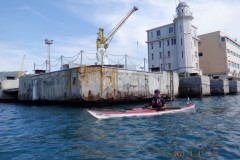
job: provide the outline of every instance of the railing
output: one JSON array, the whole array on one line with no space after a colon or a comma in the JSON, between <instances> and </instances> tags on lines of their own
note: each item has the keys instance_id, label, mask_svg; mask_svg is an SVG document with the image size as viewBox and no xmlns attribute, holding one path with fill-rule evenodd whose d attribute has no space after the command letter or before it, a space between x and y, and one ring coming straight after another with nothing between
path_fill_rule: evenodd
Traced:
<instances>
[{"instance_id":1,"label":"railing","mask_svg":"<svg viewBox=\"0 0 240 160\"><path fill-rule=\"evenodd\" d=\"M178 17L178 15L183 16L193 16L193 13L191 12L186 13L174 14L173 17L174 19Z\"/></svg>"},{"instance_id":2,"label":"railing","mask_svg":"<svg viewBox=\"0 0 240 160\"><path fill-rule=\"evenodd\" d=\"M80 52L70 57L67 57L62 55L54 60L50 63L53 68L54 71L61 70L62 70L64 65L68 64L70 65L71 63L72 67L70 68L81 66L92 65L96 65L97 60L96 55L96 53L92 53L81 50ZM133 69L131 70L136 70L147 71L148 65L147 67L148 61L146 58L134 58L136 57L129 56L126 54L122 54L118 55L109 53L105 53L107 54L107 59L110 64L108 65L112 65L125 66L125 69L128 69L128 67L134 68L135 67L137 69ZM34 71L39 70L47 70L49 64L47 60L40 64L41 65L34 63Z\"/></svg>"}]
</instances>

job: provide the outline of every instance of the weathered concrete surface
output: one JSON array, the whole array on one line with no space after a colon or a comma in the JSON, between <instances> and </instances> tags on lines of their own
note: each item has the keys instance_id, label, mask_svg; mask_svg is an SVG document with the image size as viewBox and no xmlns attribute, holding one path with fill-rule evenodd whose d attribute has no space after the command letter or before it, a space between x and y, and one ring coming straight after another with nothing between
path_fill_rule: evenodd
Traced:
<instances>
[{"instance_id":1,"label":"weathered concrete surface","mask_svg":"<svg viewBox=\"0 0 240 160\"><path fill-rule=\"evenodd\" d=\"M229 81L225 79L211 79L210 81L211 95L224 95L229 93Z\"/></svg>"},{"instance_id":2,"label":"weathered concrete surface","mask_svg":"<svg viewBox=\"0 0 240 160\"><path fill-rule=\"evenodd\" d=\"M19 81L18 79L16 80L4 80L0 81L0 100L17 100L18 98L18 93Z\"/></svg>"},{"instance_id":3,"label":"weathered concrete surface","mask_svg":"<svg viewBox=\"0 0 240 160\"><path fill-rule=\"evenodd\" d=\"M229 80L229 94L233 94L240 93L240 81L236 80Z\"/></svg>"},{"instance_id":4,"label":"weathered concrete surface","mask_svg":"<svg viewBox=\"0 0 240 160\"><path fill-rule=\"evenodd\" d=\"M20 77L19 81L19 85L18 98L20 100L32 100L33 98L32 83L32 79L31 75L26 75L21 77Z\"/></svg>"},{"instance_id":5,"label":"weathered concrete surface","mask_svg":"<svg viewBox=\"0 0 240 160\"><path fill-rule=\"evenodd\" d=\"M194 97L199 97L203 96L210 95L210 78L206 76L193 76L195 77L190 77L180 78L179 85L179 97L187 97L185 96Z\"/></svg>"},{"instance_id":6,"label":"weathered concrete surface","mask_svg":"<svg viewBox=\"0 0 240 160\"><path fill-rule=\"evenodd\" d=\"M18 88L19 86L19 80L17 79L15 80L6 80L0 81L1 85L0 83L0 89L6 90L9 89Z\"/></svg>"},{"instance_id":7,"label":"weathered concrete surface","mask_svg":"<svg viewBox=\"0 0 240 160\"><path fill-rule=\"evenodd\" d=\"M160 89L163 94L170 95L170 72L157 73L134 71L127 70L116 68L105 67L97 66L89 66L85 67L82 67L38 75L26 76L20 78L19 95L19 100L35 100L42 101L46 100L51 101L98 101L104 100L109 101L120 101L142 99L151 97L155 89ZM174 95L177 96L178 94L179 79L177 73L173 73Z\"/></svg>"}]
</instances>

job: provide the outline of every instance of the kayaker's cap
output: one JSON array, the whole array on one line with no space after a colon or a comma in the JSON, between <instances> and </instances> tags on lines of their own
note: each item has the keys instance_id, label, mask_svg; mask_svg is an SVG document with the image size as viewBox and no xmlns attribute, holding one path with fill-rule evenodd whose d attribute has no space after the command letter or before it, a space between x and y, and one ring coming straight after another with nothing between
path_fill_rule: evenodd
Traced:
<instances>
[{"instance_id":1,"label":"kayaker's cap","mask_svg":"<svg viewBox=\"0 0 240 160\"><path fill-rule=\"evenodd\" d=\"M156 94L160 94L160 92L157 88L154 92Z\"/></svg>"}]
</instances>

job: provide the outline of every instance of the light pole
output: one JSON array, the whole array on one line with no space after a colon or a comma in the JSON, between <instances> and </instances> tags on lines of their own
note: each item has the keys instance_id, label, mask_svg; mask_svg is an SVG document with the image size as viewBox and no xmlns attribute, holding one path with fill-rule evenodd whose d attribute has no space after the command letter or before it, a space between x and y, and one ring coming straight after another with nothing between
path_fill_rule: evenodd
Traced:
<instances>
[{"instance_id":1,"label":"light pole","mask_svg":"<svg viewBox=\"0 0 240 160\"><path fill-rule=\"evenodd\" d=\"M50 57L50 46L53 42L53 40L48 40L46 37L45 42L45 44L49 45L48 46L48 62L49 68L49 72L51 72L51 68Z\"/></svg>"}]
</instances>

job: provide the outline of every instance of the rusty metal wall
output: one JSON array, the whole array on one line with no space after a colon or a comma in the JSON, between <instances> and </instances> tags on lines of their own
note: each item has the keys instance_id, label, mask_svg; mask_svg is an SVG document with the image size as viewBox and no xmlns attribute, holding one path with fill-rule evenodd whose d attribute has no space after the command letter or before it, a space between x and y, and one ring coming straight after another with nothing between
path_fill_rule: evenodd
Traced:
<instances>
[{"instance_id":1,"label":"rusty metal wall","mask_svg":"<svg viewBox=\"0 0 240 160\"><path fill-rule=\"evenodd\" d=\"M116 68L96 66L87 66L49 73L38 75L29 76L25 76L20 79L19 100L45 100L64 101L69 100L80 101L117 100L129 100L136 99L147 98L151 97L155 89L160 89L163 94L170 95L170 72L155 73L149 72L133 71ZM178 93L179 79L177 73L174 73L174 95L176 96Z\"/></svg>"}]
</instances>

